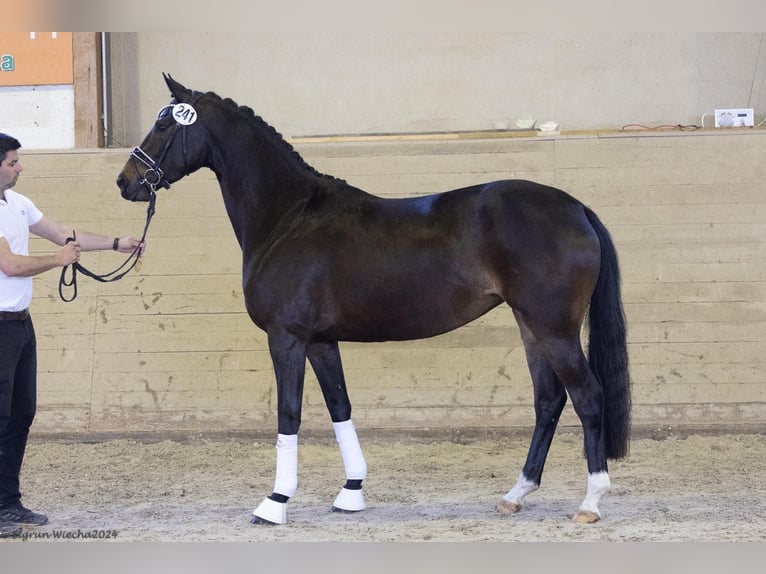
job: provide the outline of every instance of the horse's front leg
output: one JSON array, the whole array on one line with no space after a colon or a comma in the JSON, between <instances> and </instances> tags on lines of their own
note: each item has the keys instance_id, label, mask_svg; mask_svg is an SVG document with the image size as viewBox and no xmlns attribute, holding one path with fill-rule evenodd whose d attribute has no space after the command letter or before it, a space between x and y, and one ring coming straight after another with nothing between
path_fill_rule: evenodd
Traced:
<instances>
[{"instance_id":1,"label":"horse's front leg","mask_svg":"<svg viewBox=\"0 0 766 574\"><path fill-rule=\"evenodd\" d=\"M306 349L305 344L292 335L281 329L269 330L268 340L276 377L278 408L278 434L276 446L276 474L273 492L253 512L252 523L284 524L287 520L287 502L297 491L298 441L298 431L300 426L305 372Z\"/></svg>"},{"instance_id":2,"label":"horse's front leg","mask_svg":"<svg viewBox=\"0 0 766 574\"><path fill-rule=\"evenodd\" d=\"M307 356L316 374L329 412L344 465L346 482L333 503L333 511L346 512L356 512L365 509L365 501L361 485L366 476L367 468L354 425L351 419L351 405L348 395L337 342L325 343L316 342L309 345L307 349Z\"/></svg>"}]
</instances>

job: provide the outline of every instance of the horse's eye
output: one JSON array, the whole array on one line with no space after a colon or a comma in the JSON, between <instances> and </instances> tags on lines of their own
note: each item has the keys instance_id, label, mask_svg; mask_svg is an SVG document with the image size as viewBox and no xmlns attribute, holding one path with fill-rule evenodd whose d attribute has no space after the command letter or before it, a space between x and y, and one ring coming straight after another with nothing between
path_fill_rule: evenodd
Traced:
<instances>
[{"instance_id":1,"label":"horse's eye","mask_svg":"<svg viewBox=\"0 0 766 574\"><path fill-rule=\"evenodd\" d=\"M166 117L168 118L163 118L159 120L155 123L155 129L160 132L164 131L169 127L175 123L171 117Z\"/></svg>"}]
</instances>

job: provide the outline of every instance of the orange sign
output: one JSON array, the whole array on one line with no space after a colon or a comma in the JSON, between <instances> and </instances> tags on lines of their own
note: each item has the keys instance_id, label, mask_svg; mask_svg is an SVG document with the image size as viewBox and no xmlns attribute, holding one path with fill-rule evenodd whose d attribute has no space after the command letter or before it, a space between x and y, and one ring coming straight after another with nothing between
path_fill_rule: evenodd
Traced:
<instances>
[{"instance_id":1,"label":"orange sign","mask_svg":"<svg viewBox=\"0 0 766 574\"><path fill-rule=\"evenodd\" d=\"M73 84L73 59L72 32L17 32L11 33L1 32L0 37L0 86L20 86L66 84Z\"/></svg>"}]
</instances>

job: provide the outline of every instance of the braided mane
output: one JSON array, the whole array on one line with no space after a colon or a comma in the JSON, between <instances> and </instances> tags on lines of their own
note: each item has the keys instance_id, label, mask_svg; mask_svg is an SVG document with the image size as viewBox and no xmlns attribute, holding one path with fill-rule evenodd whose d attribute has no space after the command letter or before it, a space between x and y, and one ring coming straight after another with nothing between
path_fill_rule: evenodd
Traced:
<instances>
[{"instance_id":1,"label":"braided mane","mask_svg":"<svg viewBox=\"0 0 766 574\"><path fill-rule=\"evenodd\" d=\"M260 116L255 114L252 108L248 106L238 104L230 98L223 98L214 92L207 92L206 95L234 109L250 123L255 127L263 128L270 135L284 148L284 150L296 160L298 164L312 174L320 177L345 183L345 181L332 175L320 172L306 161L284 137L272 126Z\"/></svg>"}]
</instances>

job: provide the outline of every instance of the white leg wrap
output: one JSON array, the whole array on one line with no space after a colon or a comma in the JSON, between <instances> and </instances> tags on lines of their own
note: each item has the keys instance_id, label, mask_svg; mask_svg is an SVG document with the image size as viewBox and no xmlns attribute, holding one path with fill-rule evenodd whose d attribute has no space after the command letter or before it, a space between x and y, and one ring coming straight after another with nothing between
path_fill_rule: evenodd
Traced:
<instances>
[{"instance_id":1,"label":"white leg wrap","mask_svg":"<svg viewBox=\"0 0 766 574\"><path fill-rule=\"evenodd\" d=\"M298 443L297 435L288 435L278 434L276 446L277 453L276 464L276 474L273 492L290 498L295 494L297 487ZM274 524L285 524L287 520L287 504L283 502L278 502L266 497L253 512L253 516Z\"/></svg>"},{"instance_id":2,"label":"white leg wrap","mask_svg":"<svg viewBox=\"0 0 766 574\"><path fill-rule=\"evenodd\" d=\"M367 471L367 467L353 422L349 420L333 424L333 426L343 461L347 480L365 480ZM366 506L362 489L348 489L343 487L333 503L333 509L348 512L355 512L363 510Z\"/></svg>"},{"instance_id":3,"label":"white leg wrap","mask_svg":"<svg viewBox=\"0 0 766 574\"><path fill-rule=\"evenodd\" d=\"M610 488L610 480L607 472L588 474L587 489L586 497L579 508L579 512L591 512L600 517L600 513L598 509L598 504L601 498Z\"/></svg>"},{"instance_id":4,"label":"white leg wrap","mask_svg":"<svg viewBox=\"0 0 766 574\"><path fill-rule=\"evenodd\" d=\"M297 435L288 435L278 434L278 438L276 446L277 451L276 474L274 492L291 498L295 493L297 489L298 445L298 439Z\"/></svg>"},{"instance_id":5,"label":"white leg wrap","mask_svg":"<svg viewBox=\"0 0 766 574\"><path fill-rule=\"evenodd\" d=\"M349 420L337 423L333 423L335 434L340 450L344 465L347 480L361 480L366 479L367 467L353 422Z\"/></svg>"},{"instance_id":6,"label":"white leg wrap","mask_svg":"<svg viewBox=\"0 0 766 574\"><path fill-rule=\"evenodd\" d=\"M525 477L523 473L520 475L516 484L502 499L507 502L517 506L520 508L523 506L523 500L525 496L539 488L539 486Z\"/></svg>"}]
</instances>

